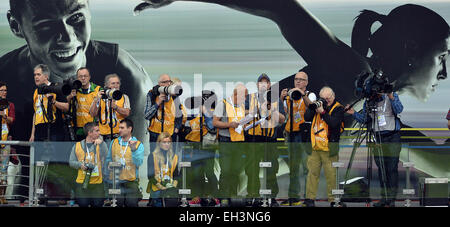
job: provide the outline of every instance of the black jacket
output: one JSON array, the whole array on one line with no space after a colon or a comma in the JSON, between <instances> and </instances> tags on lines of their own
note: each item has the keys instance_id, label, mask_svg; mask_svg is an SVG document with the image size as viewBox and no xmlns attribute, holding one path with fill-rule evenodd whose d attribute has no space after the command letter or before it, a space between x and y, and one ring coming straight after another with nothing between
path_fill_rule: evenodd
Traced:
<instances>
[{"instance_id":1,"label":"black jacket","mask_svg":"<svg viewBox=\"0 0 450 227\"><path fill-rule=\"evenodd\" d=\"M340 131L341 125L344 120L344 107L341 105L336 107L333 111L331 115L329 115L329 112L334 104L337 102L335 100L334 103L330 106L328 106L323 109L327 112L326 113L322 115L323 120L325 121L329 128L329 132L328 137L329 142L339 142L341 133ZM307 108L306 112L304 116L306 121L312 121L316 113L316 111L311 109L312 108Z\"/></svg>"}]
</instances>

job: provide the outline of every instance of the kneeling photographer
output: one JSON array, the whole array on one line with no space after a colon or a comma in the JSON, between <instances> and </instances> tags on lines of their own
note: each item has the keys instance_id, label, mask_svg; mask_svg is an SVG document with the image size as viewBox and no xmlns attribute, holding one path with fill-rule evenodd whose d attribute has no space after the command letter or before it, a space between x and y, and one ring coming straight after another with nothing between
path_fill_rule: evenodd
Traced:
<instances>
[{"instance_id":1,"label":"kneeling photographer","mask_svg":"<svg viewBox=\"0 0 450 227\"><path fill-rule=\"evenodd\" d=\"M305 114L305 121L312 121L311 130L311 136L312 152L307 161L308 173L306 191L306 199L304 203L307 207L315 206L314 202L318 189L321 168L323 166L326 179L328 201L331 202L330 207L334 206L334 198L332 191L336 186L336 170L331 164L338 161L339 144L340 136L343 130L344 112L344 108L340 103L335 100L335 93L331 88L326 86L321 89L319 94L320 98L319 100L310 105Z\"/></svg>"},{"instance_id":2,"label":"kneeling photographer","mask_svg":"<svg viewBox=\"0 0 450 227\"><path fill-rule=\"evenodd\" d=\"M395 206L395 200L397 192L398 182L398 171L399 155L401 150L400 135L400 130L401 126L400 119L396 116L403 111L403 106L399 99L398 95L392 91L392 87L387 83L378 83L377 79L381 78L383 72L379 72L375 80L368 80L371 85L371 89L367 93L362 112L358 113L353 108L348 105L346 107L347 113L352 115L355 120L361 123L367 124L368 129L374 130L377 136L375 136L378 143L384 143L381 147L381 152L374 154L375 161L378 169L382 198L380 202L374 204L375 207ZM369 90L364 88L364 91ZM368 109L370 110L368 114Z\"/></svg>"},{"instance_id":3,"label":"kneeling photographer","mask_svg":"<svg viewBox=\"0 0 450 227\"><path fill-rule=\"evenodd\" d=\"M98 125L94 122L90 122L85 124L83 128L87 136L86 139L76 143L73 147L70 155L70 159L69 163L71 167L78 170L78 174L74 190L77 202L80 207L87 207L91 204L91 207L101 207L103 204L104 192L103 175L103 166L108 150L106 143L102 141Z\"/></svg>"}]
</instances>

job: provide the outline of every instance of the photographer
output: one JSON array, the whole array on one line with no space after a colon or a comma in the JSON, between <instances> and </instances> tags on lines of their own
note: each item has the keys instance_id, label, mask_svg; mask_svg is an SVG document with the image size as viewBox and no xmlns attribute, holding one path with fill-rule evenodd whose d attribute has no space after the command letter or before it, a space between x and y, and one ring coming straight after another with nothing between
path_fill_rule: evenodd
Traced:
<instances>
[{"instance_id":1,"label":"photographer","mask_svg":"<svg viewBox=\"0 0 450 227\"><path fill-rule=\"evenodd\" d=\"M245 116L245 100L248 95L248 90L241 82L235 86L232 96L222 100L217 103L213 116L213 125L218 129L219 139L219 163L221 171L220 170L219 185L219 193L222 199L221 202L221 206L230 206L230 197L236 197L239 183L239 175L244 165L243 158L242 160L243 153L246 149L244 129L240 122Z\"/></svg>"},{"instance_id":2,"label":"photographer","mask_svg":"<svg viewBox=\"0 0 450 227\"><path fill-rule=\"evenodd\" d=\"M155 143L160 133L164 132L168 132L172 137L172 141L176 141L176 137L180 130L182 126L182 122L183 116L181 109L182 108L180 104L177 105L177 96L170 95L165 92L159 92L158 89L160 87L170 87L173 83L169 75L165 74L161 74L158 81L158 86L156 86L151 90L147 93L147 97L146 106L144 112L144 118L150 121L150 124L148 128L150 145L150 150L153 151L155 147Z\"/></svg>"},{"instance_id":3,"label":"photographer","mask_svg":"<svg viewBox=\"0 0 450 227\"><path fill-rule=\"evenodd\" d=\"M150 154L148 165L151 168L148 176L152 176L149 180L147 188L147 192L150 193L150 198L152 198L150 206L156 207L169 206L178 206L178 187L180 178L178 169L177 168L179 163L178 156L173 150L171 135L167 132L162 132L158 137L156 142L158 147Z\"/></svg>"},{"instance_id":4,"label":"photographer","mask_svg":"<svg viewBox=\"0 0 450 227\"><path fill-rule=\"evenodd\" d=\"M118 178L118 186L121 190L121 194L118 198L118 206L134 207L138 207L139 200L142 199L142 194L139 188L139 167L142 165L144 156L144 146L137 138L132 136L134 125L130 119L126 118L120 121L119 130L119 137L113 140L109 146L109 151L106 160L107 172L111 172L108 175L110 182L114 176L112 171L109 171L109 163L114 162L121 163L122 167L120 170Z\"/></svg>"},{"instance_id":5,"label":"photographer","mask_svg":"<svg viewBox=\"0 0 450 227\"><path fill-rule=\"evenodd\" d=\"M120 77L116 74L110 74L105 77L105 90L103 90L99 90L96 97L92 103L90 110L90 115L93 117L97 117L99 121L99 126L100 132L103 137L105 141L108 145L113 139L118 137L119 129L119 122L127 117L131 114L130 101L128 96L120 92L121 81ZM114 92L121 94L120 99L116 100L113 96L115 95L108 95L104 92L106 90L115 91L110 94L114 94ZM110 110L112 110L112 120L111 122L110 115ZM112 139L111 136L111 129L110 124L112 124Z\"/></svg>"},{"instance_id":6,"label":"photographer","mask_svg":"<svg viewBox=\"0 0 450 227\"><path fill-rule=\"evenodd\" d=\"M355 112L353 108L351 108L346 112L352 115L354 119L361 123L370 123L368 127L372 127L376 133L379 133L380 137L376 136L376 141L383 144L379 155L375 152L374 157L378 170L380 185L382 188L387 190L387 195L385 194L385 190L381 190L382 200L374 204L375 207L395 206L395 200L397 192L398 182L398 171L399 155L401 150L400 135L400 130L401 126L400 119L396 116L403 111L403 106L399 99L398 95L393 92L388 93L379 93L364 103L363 109L361 113ZM373 110L376 108L376 113L370 113L369 118L367 118L367 104L374 102ZM384 163L384 174L382 171L381 163ZM373 119L376 121L375 125L371 125ZM387 177L383 183L383 175ZM350 106L347 104L346 109Z\"/></svg>"},{"instance_id":7,"label":"photographer","mask_svg":"<svg viewBox=\"0 0 450 227\"><path fill-rule=\"evenodd\" d=\"M310 106L306 111L305 116L305 121L312 121L311 132L311 136L312 152L307 161L308 170L308 175L306 189L306 199L304 203L307 207L315 206L314 202L318 189L321 168L323 166L326 179L328 197L328 201L331 202L330 206L334 207L334 196L332 195L332 191L336 186L336 170L331 164L338 161L339 144L340 136L343 130L344 112L344 108L339 102L335 101L335 95L333 90L329 87L324 86L319 93L320 99L312 104Z\"/></svg>"},{"instance_id":8,"label":"photographer","mask_svg":"<svg viewBox=\"0 0 450 227\"><path fill-rule=\"evenodd\" d=\"M277 137L276 132L277 126L283 123L285 119L282 101L278 99L278 89L274 90L278 100L272 100L272 96L270 78L264 73L258 77L257 84L257 93L250 94L245 103L250 115L253 116L253 120L247 124L250 128L247 132L245 141L253 143L250 149L246 150L246 158L245 171L248 178L247 191L247 205L258 207L262 204L259 198L260 181L259 176L260 169L259 162L263 161L272 163L272 167L267 169L267 188L271 190L271 206L279 206L275 199L279 190L276 176L279 167L278 162L278 156L276 140ZM256 125L260 120L264 120L260 124Z\"/></svg>"},{"instance_id":9,"label":"photographer","mask_svg":"<svg viewBox=\"0 0 450 227\"><path fill-rule=\"evenodd\" d=\"M2 141L10 140L9 138L8 140L10 130L11 126L15 119L15 108L14 103L7 101L7 86L4 82L0 82L0 106L1 128L1 137L0 137ZM6 192L7 182L7 176L8 168L10 157L11 145L1 145L0 148L0 204L7 204L6 198L4 196Z\"/></svg>"},{"instance_id":10,"label":"photographer","mask_svg":"<svg viewBox=\"0 0 450 227\"><path fill-rule=\"evenodd\" d=\"M190 99L191 105L187 104L186 106L190 109L197 109L203 113L199 114L192 119L186 122L183 132L185 139L192 147L191 153L187 149L183 150L184 157L192 158L194 164L192 170L188 172L187 179L187 187L192 189L191 195L195 197L189 202L189 205L214 206L219 205L219 200L215 198L217 196L218 188L218 180L214 173L214 160L216 148L213 144L217 139L217 131L213 124L213 114L217 98L214 92L208 90L204 90L201 97L193 97ZM206 176L207 181L204 180Z\"/></svg>"},{"instance_id":11,"label":"photographer","mask_svg":"<svg viewBox=\"0 0 450 227\"><path fill-rule=\"evenodd\" d=\"M77 78L81 83L81 87L77 90L72 90L72 92L67 98L69 103L76 104L71 106L75 111L74 122L76 123L75 127L76 140L80 141L86 137L86 135L84 132L83 127L86 123L94 121L94 117L90 115L89 111L92 104L100 91L101 87L97 85L90 81L91 77L89 69L85 67L77 69ZM77 99L72 100L73 96Z\"/></svg>"},{"instance_id":12,"label":"photographer","mask_svg":"<svg viewBox=\"0 0 450 227\"><path fill-rule=\"evenodd\" d=\"M308 154L311 154L310 142L311 134L310 136L311 122L305 120L305 113L309 105L317 100L315 93L306 90L308 83L308 76L305 71L301 71L295 74L294 81L295 88L289 89L283 89L281 95L280 99L285 101L285 105L287 116L287 122L285 128L286 137L288 144L289 158L288 156L289 176L289 186L288 195L289 199L282 202L280 205L285 206L296 206L301 205L300 196L300 164L302 167L302 176L304 179L304 190L306 194L306 186L308 171L307 164Z\"/></svg>"},{"instance_id":13,"label":"photographer","mask_svg":"<svg viewBox=\"0 0 450 227\"><path fill-rule=\"evenodd\" d=\"M52 141L64 141L66 133L64 130L64 124L62 118L62 111L67 111L67 104L65 101L66 98L59 95L58 96L54 93L45 93L46 87L54 86L55 84L49 82L49 76L50 72L48 66L39 63L34 69L34 79L35 83L38 87L35 91L33 97L34 110L32 130L31 131L30 142L37 141L43 141L47 140Z\"/></svg>"},{"instance_id":14,"label":"photographer","mask_svg":"<svg viewBox=\"0 0 450 227\"><path fill-rule=\"evenodd\" d=\"M73 147L70 155L70 159L69 163L71 167L78 170L78 174L74 190L77 202L80 207L101 207L103 204L104 193L103 174L105 160L108 150L106 143L102 141L98 125L92 121L84 125L84 130L86 135L86 139L76 143Z\"/></svg>"}]
</instances>

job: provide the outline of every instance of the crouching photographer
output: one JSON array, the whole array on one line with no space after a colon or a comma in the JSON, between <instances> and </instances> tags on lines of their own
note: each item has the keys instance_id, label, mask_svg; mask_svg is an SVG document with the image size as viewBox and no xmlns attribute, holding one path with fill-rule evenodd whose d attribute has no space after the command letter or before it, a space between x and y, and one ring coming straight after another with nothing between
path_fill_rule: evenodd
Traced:
<instances>
[{"instance_id":1,"label":"crouching photographer","mask_svg":"<svg viewBox=\"0 0 450 227\"><path fill-rule=\"evenodd\" d=\"M336 170L331 164L338 161L339 144L340 136L343 130L344 112L344 108L339 102L335 101L335 95L333 91L330 87L323 87L319 93L320 99L310 105L305 114L305 120L312 121L311 130L311 136L312 152L308 159L307 164L309 170L307 180L305 205L310 207L315 205L314 202L318 189L321 167L323 166L326 179L328 199L332 208L334 205L334 196L332 195L332 191L336 186Z\"/></svg>"},{"instance_id":2,"label":"crouching photographer","mask_svg":"<svg viewBox=\"0 0 450 227\"><path fill-rule=\"evenodd\" d=\"M104 192L103 175L102 177L104 163L108 150L105 142L102 141L98 125L92 121L84 125L85 134L87 135L86 139L76 143L73 147L70 156L69 166L78 170L78 175L76 179L75 189L74 189L77 202L80 207L102 207L105 194L104 196Z\"/></svg>"},{"instance_id":3,"label":"crouching photographer","mask_svg":"<svg viewBox=\"0 0 450 227\"><path fill-rule=\"evenodd\" d=\"M382 200L374 204L375 207L380 207L395 206L395 200L397 192L398 182L398 171L399 155L401 150L400 135L400 131L401 125L400 120L397 115L402 112L403 106L399 99L398 95L392 91L392 87L384 85L387 82L377 83L375 76L375 80L370 80L372 87L371 91L367 92L366 99L361 113L356 112L350 105L346 106L346 113L351 114L355 120L363 124L367 124L368 130L374 130L377 135L375 137L378 143L383 143L379 152L374 152L374 157L378 170L380 185L384 188L381 190ZM382 84L378 90L373 88L378 84ZM382 77L378 72L377 77Z\"/></svg>"}]
</instances>

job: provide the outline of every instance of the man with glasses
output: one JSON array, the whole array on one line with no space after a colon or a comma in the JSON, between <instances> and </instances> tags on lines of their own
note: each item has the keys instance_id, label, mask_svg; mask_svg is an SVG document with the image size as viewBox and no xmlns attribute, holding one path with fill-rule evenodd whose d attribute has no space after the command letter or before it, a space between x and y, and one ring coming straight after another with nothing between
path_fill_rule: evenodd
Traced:
<instances>
[{"instance_id":1,"label":"man with glasses","mask_svg":"<svg viewBox=\"0 0 450 227\"><path fill-rule=\"evenodd\" d=\"M302 176L305 180L304 185L306 192L306 177L308 173L307 162L308 154L310 151L309 146L302 146L310 141L310 137L309 133L311 124L305 120L304 115L309 105L316 100L316 95L312 92L306 90L308 83L308 76L306 72L300 71L295 75L294 82L295 88L289 89L283 89L281 95L280 99L285 101L285 109L287 120L285 130L288 136L287 137L289 152L288 162L290 179L288 195L289 199L282 202L280 205L285 206L294 206L301 205L299 194L300 192L300 165L302 165ZM301 96L299 99L295 100L289 94L294 94L295 91L300 92Z\"/></svg>"},{"instance_id":2,"label":"man with glasses","mask_svg":"<svg viewBox=\"0 0 450 227\"><path fill-rule=\"evenodd\" d=\"M82 141L86 136L83 128L86 123L93 122L94 119L89 113L90 108L94 100L97 96L101 87L90 81L91 77L89 69L85 67L83 67L77 70L77 79L82 83L82 87L77 90L73 90L71 94L67 98L68 102L73 104L69 106L69 113L74 113L71 111L75 111L75 116L73 116L73 122L75 126L76 141ZM72 100L73 97L76 97L76 99Z\"/></svg>"},{"instance_id":3,"label":"man with glasses","mask_svg":"<svg viewBox=\"0 0 450 227\"><path fill-rule=\"evenodd\" d=\"M177 141L176 136L180 130L182 126L182 114L180 110L180 105L176 101L176 97L175 97L161 93L156 97L151 89L147 94L147 100L144 112L144 119L151 121L148 129L150 137L149 139L150 143L150 150L153 151L156 145L155 144L160 133L164 131L169 133L172 137L172 141ZM159 86L169 86L173 83L169 75L165 74L161 74L159 78L158 83Z\"/></svg>"}]
</instances>

